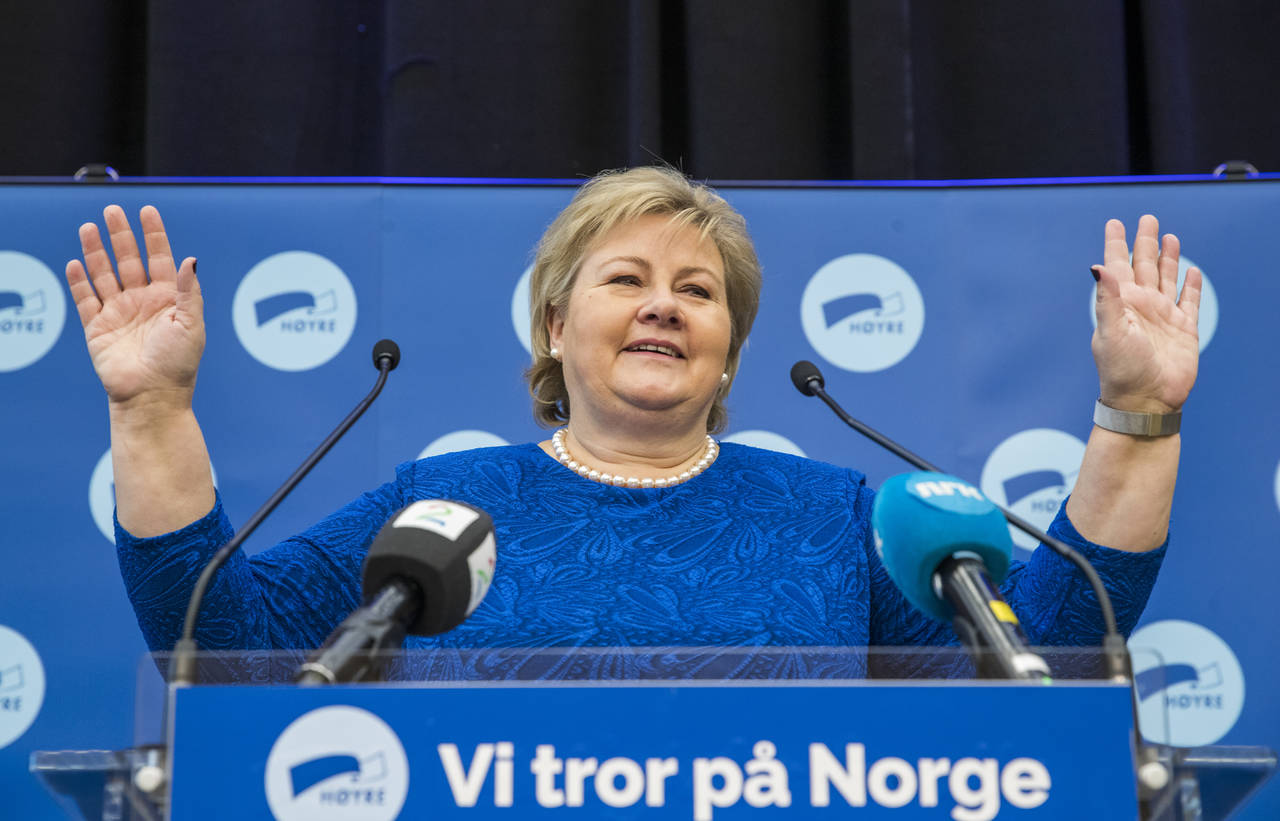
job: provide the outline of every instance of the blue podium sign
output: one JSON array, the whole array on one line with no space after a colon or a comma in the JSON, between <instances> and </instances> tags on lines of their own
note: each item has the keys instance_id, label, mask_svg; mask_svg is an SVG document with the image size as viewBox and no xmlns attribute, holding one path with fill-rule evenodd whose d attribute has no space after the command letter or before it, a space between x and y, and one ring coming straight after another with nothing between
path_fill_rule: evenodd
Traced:
<instances>
[{"instance_id":1,"label":"blue podium sign","mask_svg":"<svg viewBox=\"0 0 1280 821\"><path fill-rule=\"evenodd\" d=\"M486 683L322 688L215 686L180 688L174 693L172 818L222 818L381 821L399 818L675 818L701 820L747 818L928 818L1135 819L1129 690L1115 684L1066 682L1049 686L963 682L876 683L766 682Z\"/></svg>"}]
</instances>

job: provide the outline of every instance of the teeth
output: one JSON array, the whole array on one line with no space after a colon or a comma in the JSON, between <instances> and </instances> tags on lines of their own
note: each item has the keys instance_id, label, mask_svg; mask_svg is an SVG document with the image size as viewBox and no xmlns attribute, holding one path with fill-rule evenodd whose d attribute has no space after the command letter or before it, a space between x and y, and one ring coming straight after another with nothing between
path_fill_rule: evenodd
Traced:
<instances>
[{"instance_id":1,"label":"teeth","mask_svg":"<svg viewBox=\"0 0 1280 821\"><path fill-rule=\"evenodd\" d=\"M672 348L650 344L641 344L630 347L628 350L633 351L647 351L660 353L677 358L678 353Z\"/></svg>"}]
</instances>

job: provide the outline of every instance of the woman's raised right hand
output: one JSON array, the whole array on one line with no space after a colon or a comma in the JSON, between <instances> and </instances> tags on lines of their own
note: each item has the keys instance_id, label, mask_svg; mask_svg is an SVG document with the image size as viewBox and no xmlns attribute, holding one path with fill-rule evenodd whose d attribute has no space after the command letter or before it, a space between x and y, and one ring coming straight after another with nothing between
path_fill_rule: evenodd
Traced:
<instances>
[{"instance_id":1,"label":"woman's raised right hand","mask_svg":"<svg viewBox=\"0 0 1280 821\"><path fill-rule=\"evenodd\" d=\"M66 267L66 277L83 326L92 363L113 405L122 409L133 405L158 403L176 410L189 408L205 340L202 292L195 276L196 259L188 256L177 268L159 212L153 206L145 206L139 214L147 257L145 268L134 233L122 208L114 204L104 209L104 216L116 262L115 270L95 223L85 223L78 231L85 261L71 260Z\"/></svg>"}]
</instances>

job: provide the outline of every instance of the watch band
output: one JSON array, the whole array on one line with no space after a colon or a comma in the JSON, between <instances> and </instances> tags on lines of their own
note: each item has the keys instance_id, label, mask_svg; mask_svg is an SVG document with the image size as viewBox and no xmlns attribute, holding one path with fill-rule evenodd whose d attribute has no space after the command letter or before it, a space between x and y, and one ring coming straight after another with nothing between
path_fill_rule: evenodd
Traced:
<instances>
[{"instance_id":1,"label":"watch band","mask_svg":"<svg viewBox=\"0 0 1280 821\"><path fill-rule=\"evenodd\" d=\"M1124 434L1151 437L1159 437L1173 435L1180 431L1181 410L1166 414L1161 414L1121 411L1105 405L1099 399L1094 406L1093 423L1104 429Z\"/></svg>"}]
</instances>

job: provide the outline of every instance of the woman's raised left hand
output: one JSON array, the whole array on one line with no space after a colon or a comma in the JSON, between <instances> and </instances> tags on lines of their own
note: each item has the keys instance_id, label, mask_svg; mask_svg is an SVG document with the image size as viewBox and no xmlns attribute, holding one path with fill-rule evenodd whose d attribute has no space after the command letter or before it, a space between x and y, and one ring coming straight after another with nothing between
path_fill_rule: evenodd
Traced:
<instances>
[{"instance_id":1,"label":"woman's raised left hand","mask_svg":"<svg viewBox=\"0 0 1280 821\"><path fill-rule=\"evenodd\" d=\"M1160 238L1157 218L1149 214L1140 218L1131 259L1124 224L1116 219L1109 220L1105 229L1104 264L1092 267L1098 280L1096 309L1097 327L1092 339L1092 350L1100 380L1100 399L1105 405L1119 410L1165 414L1182 408L1197 377L1199 350L1197 326L1202 283L1201 271L1190 267L1179 298L1177 290L1180 244L1172 233Z\"/></svg>"}]
</instances>

